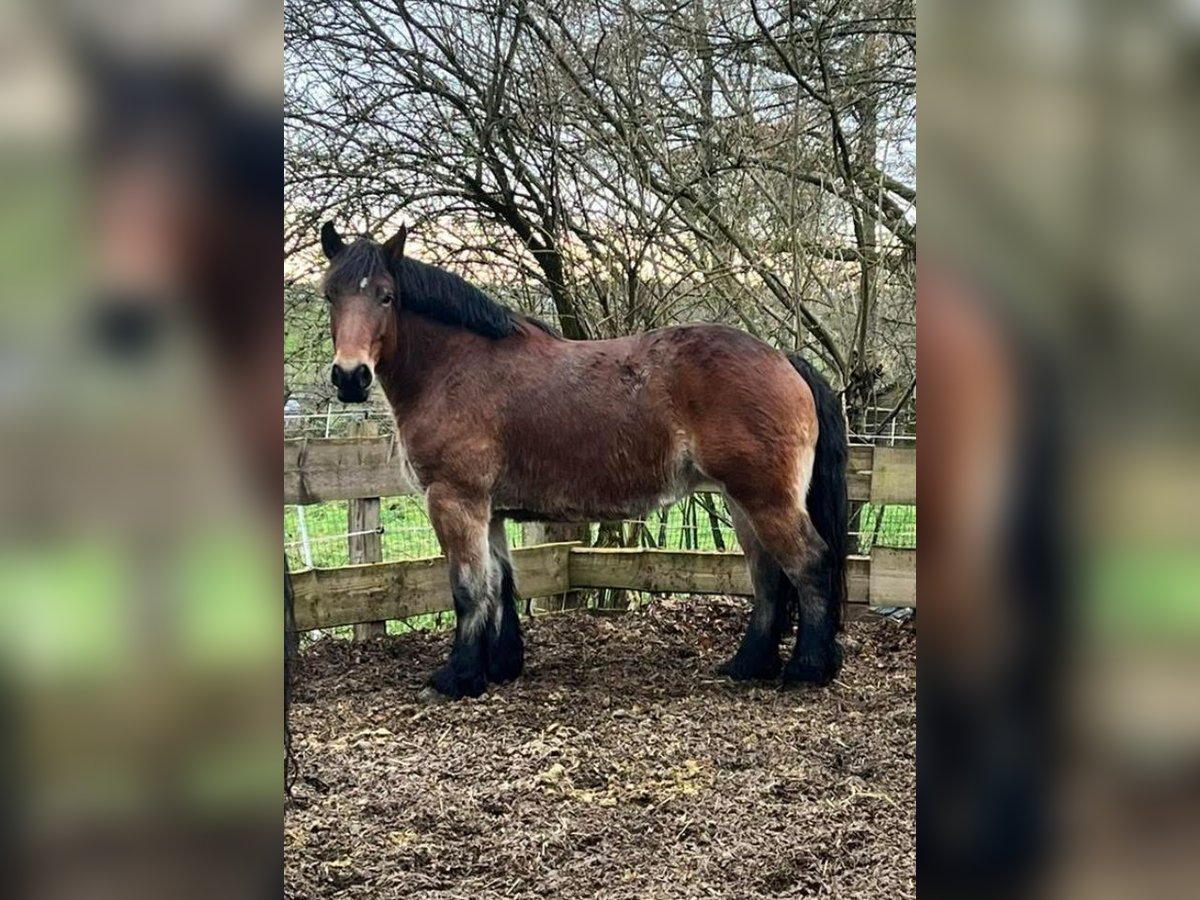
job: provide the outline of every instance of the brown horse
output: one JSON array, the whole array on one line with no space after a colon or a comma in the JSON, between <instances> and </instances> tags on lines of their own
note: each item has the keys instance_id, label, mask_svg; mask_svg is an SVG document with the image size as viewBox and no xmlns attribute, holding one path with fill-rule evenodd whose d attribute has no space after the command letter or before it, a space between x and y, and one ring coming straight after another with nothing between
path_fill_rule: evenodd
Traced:
<instances>
[{"instance_id":1,"label":"brown horse","mask_svg":"<svg viewBox=\"0 0 1200 900\"><path fill-rule=\"evenodd\" d=\"M608 341L566 341L535 320L504 308L451 272L404 257L405 229L382 245L363 237L347 245L329 222L320 235L330 265L322 284L330 307L335 356L331 376L342 402L363 402L377 379L394 411L403 464L426 500L429 516L448 561L457 625L450 660L431 678L434 689L447 696L480 695L488 681L505 682L523 671L523 647L503 524L505 518L568 521L609 520L641 516L690 492L704 479L721 485L751 569L756 602L742 647L719 671L736 679L772 679L780 673L779 644L798 610L798 636L783 681L826 684L838 673L842 654L835 638L845 593L846 517L844 423L836 395L812 368L731 327L703 324L671 327Z\"/></svg>"}]
</instances>

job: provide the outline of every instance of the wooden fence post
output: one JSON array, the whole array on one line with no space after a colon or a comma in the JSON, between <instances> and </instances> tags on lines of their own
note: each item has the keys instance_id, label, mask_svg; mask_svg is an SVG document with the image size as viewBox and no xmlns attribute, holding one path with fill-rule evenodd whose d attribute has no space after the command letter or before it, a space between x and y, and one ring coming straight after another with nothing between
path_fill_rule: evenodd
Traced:
<instances>
[{"instance_id":1,"label":"wooden fence post","mask_svg":"<svg viewBox=\"0 0 1200 900\"><path fill-rule=\"evenodd\" d=\"M379 531L381 520L381 500L377 497L349 500L347 510L347 526L350 564L382 562L382 543ZM386 621L354 624L353 629L355 640L363 640L386 634ZM350 422L350 437L374 437L378 435L378 424L372 421L363 420Z\"/></svg>"}]
</instances>

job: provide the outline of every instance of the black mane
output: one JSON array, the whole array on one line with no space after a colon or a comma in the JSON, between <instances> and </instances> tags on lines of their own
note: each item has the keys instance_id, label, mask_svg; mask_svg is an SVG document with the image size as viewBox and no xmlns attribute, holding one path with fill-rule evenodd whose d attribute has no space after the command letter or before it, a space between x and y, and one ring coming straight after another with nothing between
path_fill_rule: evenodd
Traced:
<instances>
[{"instance_id":1,"label":"black mane","mask_svg":"<svg viewBox=\"0 0 1200 900\"><path fill-rule=\"evenodd\" d=\"M497 303L456 274L429 264L404 257L395 262L392 269L397 282L401 307L421 313L446 324L462 327L490 338L502 338L518 331L519 317L513 311Z\"/></svg>"},{"instance_id":2,"label":"black mane","mask_svg":"<svg viewBox=\"0 0 1200 900\"><path fill-rule=\"evenodd\" d=\"M390 272L397 286L399 308L416 312L448 325L460 327L495 340L516 333L526 324L552 335L558 335L548 324L516 312L496 302L458 275L435 266L405 257L389 262L381 246L368 239L360 239L351 244L337 256L326 280L327 290L354 290L363 278L371 278L383 272Z\"/></svg>"}]
</instances>

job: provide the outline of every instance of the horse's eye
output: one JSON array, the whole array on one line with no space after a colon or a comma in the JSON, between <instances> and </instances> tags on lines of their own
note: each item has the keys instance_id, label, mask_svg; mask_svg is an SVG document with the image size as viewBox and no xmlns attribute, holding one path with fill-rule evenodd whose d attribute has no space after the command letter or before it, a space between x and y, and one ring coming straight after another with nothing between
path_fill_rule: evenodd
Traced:
<instances>
[{"instance_id":1,"label":"horse's eye","mask_svg":"<svg viewBox=\"0 0 1200 900\"><path fill-rule=\"evenodd\" d=\"M332 305L333 303L333 299L331 295L327 293L323 295L326 303Z\"/></svg>"},{"instance_id":2,"label":"horse's eye","mask_svg":"<svg viewBox=\"0 0 1200 900\"><path fill-rule=\"evenodd\" d=\"M387 293L382 296L381 301L382 305L390 305L394 299L394 295L390 293Z\"/></svg>"}]
</instances>

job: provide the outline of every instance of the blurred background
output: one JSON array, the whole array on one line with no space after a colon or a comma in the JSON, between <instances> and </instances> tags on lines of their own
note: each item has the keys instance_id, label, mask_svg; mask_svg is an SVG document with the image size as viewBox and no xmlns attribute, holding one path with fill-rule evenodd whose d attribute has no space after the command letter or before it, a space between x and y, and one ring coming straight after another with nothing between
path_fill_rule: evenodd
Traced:
<instances>
[{"instance_id":1,"label":"blurred background","mask_svg":"<svg viewBox=\"0 0 1200 900\"><path fill-rule=\"evenodd\" d=\"M281 9L270 3L18 3L5 4L0 41L0 523L0 697L6 886L20 897L248 896L279 892L280 692L278 485L281 226Z\"/></svg>"},{"instance_id":2,"label":"blurred background","mask_svg":"<svg viewBox=\"0 0 1200 900\"><path fill-rule=\"evenodd\" d=\"M1197 319L1197 104L1200 10L1194 3L957 3L922 0L919 10L920 167L925 195L918 309L924 436L919 462L924 535L919 577L924 628L919 659L918 885L931 896L1173 897L1195 895L1200 708L1192 695L1200 670L1200 601Z\"/></svg>"}]
</instances>

